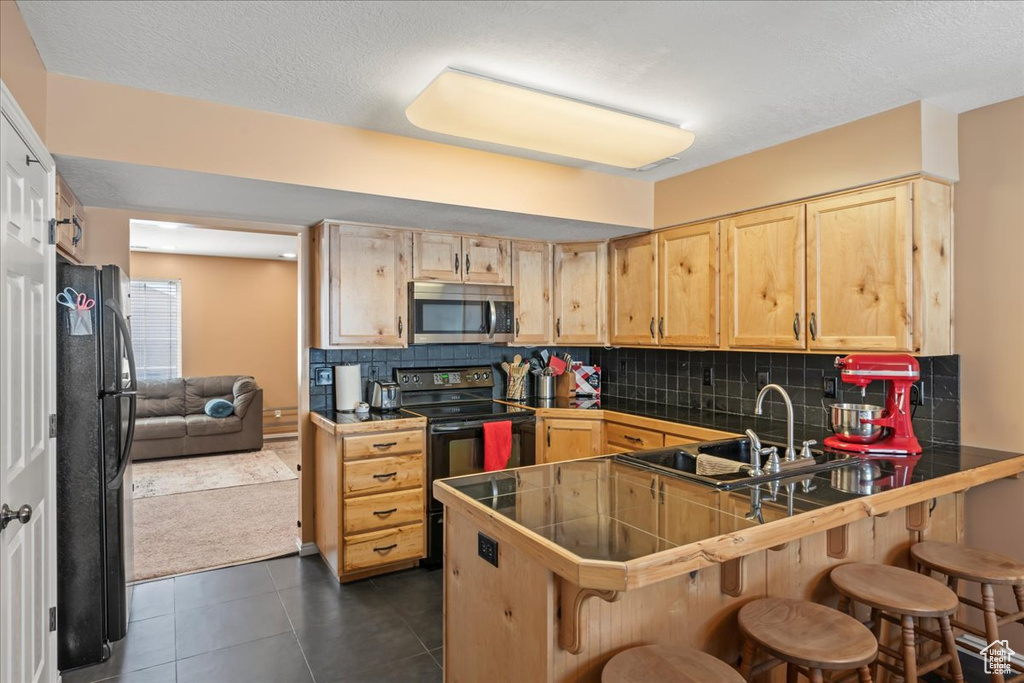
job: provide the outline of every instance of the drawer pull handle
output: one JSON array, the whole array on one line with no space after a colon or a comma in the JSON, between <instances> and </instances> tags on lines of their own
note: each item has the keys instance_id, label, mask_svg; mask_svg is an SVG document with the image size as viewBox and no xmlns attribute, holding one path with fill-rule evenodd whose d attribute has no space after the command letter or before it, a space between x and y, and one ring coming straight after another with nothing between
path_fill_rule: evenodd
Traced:
<instances>
[{"instance_id":1,"label":"drawer pull handle","mask_svg":"<svg viewBox=\"0 0 1024 683\"><path fill-rule=\"evenodd\" d=\"M642 438L633 436L625 435L624 438L628 441L632 443L642 444L643 443L643 439Z\"/></svg>"},{"instance_id":2,"label":"drawer pull handle","mask_svg":"<svg viewBox=\"0 0 1024 683\"><path fill-rule=\"evenodd\" d=\"M397 543L394 543L387 546L377 547L373 548L374 552L382 553L382 554L387 552L397 547Z\"/></svg>"},{"instance_id":3,"label":"drawer pull handle","mask_svg":"<svg viewBox=\"0 0 1024 683\"><path fill-rule=\"evenodd\" d=\"M373 448L384 449L393 447L399 444L397 442L390 442L384 443L373 444Z\"/></svg>"},{"instance_id":4,"label":"drawer pull handle","mask_svg":"<svg viewBox=\"0 0 1024 683\"><path fill-rule=\"evenodd\" d=\"M397 472L392 472L388 473L384 473L372 475L376 479L383 481L393 478L397 476Z\"/></svg>"},{"instance_id":5,"label":"drawer pull handle","mask_svg":"<svg viewBox=\"0 0 1024 683\"><path fill-rule=\"evenodd\" d=\"M374 511L372 514L376 516L383 517L390 515L397 511L397 508L393 508L386 510Z\"/></svg>"}]
</instances>

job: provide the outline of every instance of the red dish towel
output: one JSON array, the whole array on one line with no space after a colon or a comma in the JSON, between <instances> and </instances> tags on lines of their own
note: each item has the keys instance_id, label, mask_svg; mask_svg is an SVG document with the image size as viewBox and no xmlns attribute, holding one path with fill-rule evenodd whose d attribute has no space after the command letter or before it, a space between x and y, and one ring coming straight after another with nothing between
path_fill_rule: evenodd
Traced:
<instances>
[{"instance_id":1,"label":"red dish towel","mask_svg":"<svg viewBox=\"0 0 1024 683\"><path fill-rule=\"evenodd\" d=\"M489 421L483 423L484 439L484 471L493 471L505 469L511 454L512 446L512 421Z\"/></svg>"}]
</instances>

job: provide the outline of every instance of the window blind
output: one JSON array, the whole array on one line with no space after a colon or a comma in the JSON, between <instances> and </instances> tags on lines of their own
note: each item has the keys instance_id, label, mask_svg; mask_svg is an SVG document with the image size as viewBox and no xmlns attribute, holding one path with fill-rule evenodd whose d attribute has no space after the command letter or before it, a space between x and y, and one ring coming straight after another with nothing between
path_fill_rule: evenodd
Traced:
<instances>
[{"instance_id":1,"label":"window blind","mask_svg":"<svg viewBox=\"0 0 1024 683\"><path fill-rule=\"evenodd\" d=\"M131 326L134 351L139 379L164 379L181 377L181 311L180 280L132 279L131 284Z\"/></svg>"}]
</instances>

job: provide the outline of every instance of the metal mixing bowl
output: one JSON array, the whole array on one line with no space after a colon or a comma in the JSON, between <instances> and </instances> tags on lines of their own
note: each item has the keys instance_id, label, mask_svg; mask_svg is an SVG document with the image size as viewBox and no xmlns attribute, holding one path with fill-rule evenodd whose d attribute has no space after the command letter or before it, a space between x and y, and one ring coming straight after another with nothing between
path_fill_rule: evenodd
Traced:
<instances>
[{"instance_id":1,"label":"metal mixing bowl","mask_svg":"<svg viewBox=\"0 0 1024 683\"><path fill-rule=\"evenodd\" d=\"M830 405L830 426L834 434L847 442L865 444L873 443L883 436L883 427L872 424L862 424L861 419L877 419L883 416L884 408L879 406L864 404L854 404L840 403Z\"/></svg>"}]
</instances>

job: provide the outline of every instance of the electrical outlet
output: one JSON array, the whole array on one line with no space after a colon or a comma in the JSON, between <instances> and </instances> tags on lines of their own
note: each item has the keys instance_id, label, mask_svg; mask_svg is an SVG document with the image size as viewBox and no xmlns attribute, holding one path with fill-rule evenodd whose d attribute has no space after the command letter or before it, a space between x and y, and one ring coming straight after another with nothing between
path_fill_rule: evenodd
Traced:
<instances>
[{"instance_id":1,"label":"electrical outlet","mask_svg":"<svg viewBox=\"0 0 1024 683\"><path fill-rule=\"evenodd\" d=\"M703 386L713 386L714 380L714 371L712 367L706 367L703 371Z\"/></svg>"},{"instance_id":2,"label":"electrical outlet","mask_svg":"<svg viewBox=\"0 0 1024 683\"><path fill-rule=\"evenodd\" d=\"M838 379L834 376L824 376L822 379L822 386L823 398L829 399L833 399L837 398L838 390Z\"/></svg>"},{"instance_id":3,"label":"electrical outlet","mask_svg":"<svg viewBox=\"0 0 1024 683\"><path fill-rule=\"evenodd\" d=\"M771 383L770 380L770 372L767 368L756 372L757 385L759 389Z\"/></svg>"},{"instance_id":4,"label":"electrical outlet","mask_svg":"<svg viewBox=\"0 0 1024 683\"><path fill-rule=\"evenodd\" d=\"M925 381L922 379L912 384L910 388L910 395L909 397L910 405L917 406L921 406L925 405Z\"/></svg>"},{"instance_id":5,"label":"electrical outlet","mask_svg":"<svg viewBox=\"0 0 1024 683\"><path fill-rule=\"evenodd\" d=\"M619 372L624 373L628 372L628 362L624 360L620 361L619 368Z\"/></svg>"},{"instance_id":6,"label":"electrical outlet","mask_svg":"<svg viewBox=\"0 0 1024 683\"><path fill-rule=\"evenodd\" d=\"M369 366L368 371L368 378L370 382L377 380L379 377L379 366Z\"/></svg>"},{"instance_id":7,"label":"electrical outlet","mask_svg":"<svg viewBox=\"0 0 1024 683\"><path fill-rule=\"evenodd\" d=\"M315 377L315 382L316 386L326 386L332 384L333 380L333 369L329 367L325 368L320 368L316 370Z\"/></svg>"},{"instance_id":8,"label":"electrical outlet","mask_svg":"<svg viewBox=\"0 0 1024 683\"><path fill-rule=\"evenodd\" d=\"M478 533L478 555L494 566L498 568L498 542L490 538L482 533Z\"/></svg>"}]
</instances>

